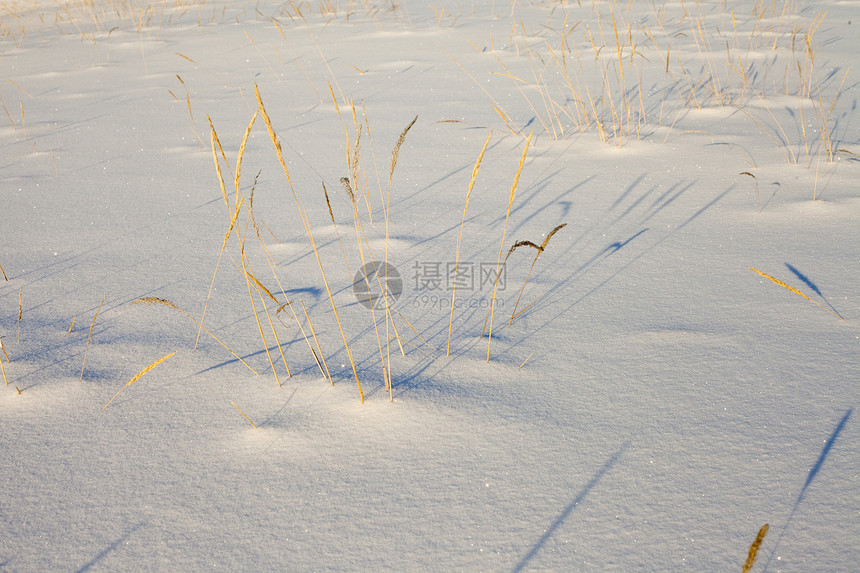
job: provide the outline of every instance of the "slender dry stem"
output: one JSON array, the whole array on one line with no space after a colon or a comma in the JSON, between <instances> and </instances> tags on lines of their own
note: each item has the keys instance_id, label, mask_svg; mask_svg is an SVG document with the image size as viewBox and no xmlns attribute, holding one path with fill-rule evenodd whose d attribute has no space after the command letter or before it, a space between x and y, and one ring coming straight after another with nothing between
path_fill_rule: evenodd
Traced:
<instances>
[{"instance_id":1,"label":"slender dry stem","mask_svg":"<svg viewBox=\"0 0 860 573\"><path fill-rule=\"evenodd\" d=\"M97 317L107 295L104 295L102 300L97 309L95 313L90 327L83 357L82 370L81 368L80 381L83 381L83 376L85 365L88 348L90 344L93 330Z\"/></svg>"},{"instance_id":2,"label":"slender dry stem","mask_svg":"<svg viewBox=\"0 0 860 573\"><path fill-rule=\"evenodd\" d=\"M331 375L320 344L318 340L313 326L308 313L302 300L300 303L307 320L313 338L318 350L320 359L322 360L325 371L325 377L326 375L333 386L333 379Z\"/></svg>"},{"instance_id":3,"label":"slender dry stem","mask_svg":"<svg viewBox=\"0 0 860 573\"><path fill-rule=\"evenodd\" d=\"M255 370L218 338L193 317L189 314L170 301L168 300L155 297L144 297L131 302L131 304L137 304L144 303L148 306L154 303L166 306L178 311L187 317L226 349L236 358L249 369L253 372L258 375L257 371Z\"/></svg>"},{"instance_id":4,"label":"slender dry stem","mask_svg":"<svg viewBox=\"0 0 860 573\"><path fill-rule=\"evenodd\" d=\"M177 352L175 351L159 359L152 363L137 374L118 391L109 401L103 408L103 410L127 387L139 379L145 374L157 366L161 363L173 356Z\"/></svg>"},{"instance_id":5,"label":"slender dry stem","mask_svg":"<svg viewBox=\"0 0 860 573\"><path fill-rule=\"evenodd\" d=\"M460 228L458 233L455 259L454 274L454 282L452 290L451 312L449 318L449 327L446 351L446 356L450 356L450 350L453 325L453 316L454 312L459 262L463 229L471 195L484 155L492 136L492 132L490 132L485 141L474 166L467 191L466 198L462 215Z\"/></svg>"},{"instance_id":6,"label":"slender dry stem","mask_svg":"<svg viewBox=\"0 0 860 573\"><path fill-rule=\"evenodd\" d=\"M519 246L529 245L537 250L517 299L509 321L509 326L517 315L516 312L518 305L530 276L539 256L543 253L554 234L566 226L566 223L558 226L548 233L541 245L537 245L528 241L522 241L514 244L505 259Z\"/></svg>"},{"instance_id":7,"label":"slender dry stem","mask_svg":"<svg viewBox=\"0 0 860 573\"><path fill-rule=\"evenodd\" d=\"M23 284L19 289L19 304L17 320L17 342L20 343L20 335L22 318L23 312L22 298L23 288Z\"/></svg>"},{"instance_id":8,"label":"slender dry stem","mask_svg":"<svg viewBox=\"0 0 860 573\"><path fill-rule=\"evenodd\" d=\"M231 403L247 421L257 430L257 426L250 419L235 403L231 401Z\"/></svg>"},{"instance_id":9,"label":"slender dry stem","mask_svg":"<svg viewBox=\"0 0 860 573\"><path fill-rule=\"evenodd\" d=\"M754 182L757 198L757 202L758 212L761 213L761 204L760 199L759 188L756 176L748 171L740 172L740 175L746 175L752 178Z\"/></svg>"},{"instance_id":10,"label":"slender dry stem","mask_svg":"<svg viewBox=\"0 0 860 573\"><path fill-rule=\"evenodd\" d=\"M534 132L531 132L526 140L510 193L509 200L498 257L492 298L489 313L489 325L487 355L487 362L489 363L491 347L494 313L498 285L502 260L502 256L508 223L519 179L522 171L529 146Z\"/></svg>"}]
</instances>

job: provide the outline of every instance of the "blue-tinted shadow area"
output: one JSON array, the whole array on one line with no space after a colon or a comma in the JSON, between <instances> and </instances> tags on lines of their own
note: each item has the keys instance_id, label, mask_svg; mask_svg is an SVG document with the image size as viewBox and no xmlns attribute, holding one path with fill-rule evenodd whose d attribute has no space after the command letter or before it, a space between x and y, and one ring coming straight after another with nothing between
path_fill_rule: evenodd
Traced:
<instances>
[{"instance_id":1,"label":"blue-tinted shadow area","mask_svg":"<svg viewBox=\"0 0 860 573\"><path fill-rule=\"evenodd\" d=\"M121 537L116 540L100 552L89 562L79 569L78 568L77 573L82 573L88 571L107 555L115 550L119 547L134 533L147 524L143 521L135 526Z\"/></svg>"},{"instance_id":2,"label":"blue-tinted shadow area","mask_svg":"<svg viewBox=\"0 0 860 573\"><path fill-rule=\"evenodd\" d=\"M610 457L601 468L578 494L565 508L558 516L546 531L529 551L513 569L513 573L518 573L524 570L529 563L540 551L549 539L554 535L556 531L565 521L577 506L584 501L586 497L602 478L617 462L629 445L629 441Z\"/></svg>"},{"instance_id":3,"label":"blue-tinted shadow area","mask_svg":"<svg viewBox=\"0 0 860 573\"><path fill-rule=\"evenodd\" d=\"M845 319L836 310L823 294L819 288L811 279L789 263L785 263L785 266L802 282L825 302L836 315L840 318Z\"/></svg>"},{"instance_id":4,"label":"blue-tinted shadow area","mask_svg":"<svg viewBox=\"0 0 860 573\"><path fill-rule=\"evenodd\" d=\"M806 493L813 481L817 476L835 443L839 435L843 430L853 411L853 408L848 410L834 429L814 465L810 470L806 480L798 495L793 508L776 542L768 560L763 570L767 571L771 562L776 554L777 549Z\"/></svg>"}]
</instances>

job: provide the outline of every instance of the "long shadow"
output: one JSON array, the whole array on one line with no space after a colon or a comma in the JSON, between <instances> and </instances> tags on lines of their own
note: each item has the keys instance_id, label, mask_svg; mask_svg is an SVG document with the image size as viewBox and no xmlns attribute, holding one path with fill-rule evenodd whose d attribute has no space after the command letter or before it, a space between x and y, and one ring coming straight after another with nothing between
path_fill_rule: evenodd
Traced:
<instances>
[{"instance_id":1,"label":"long shadow","mask_svg":"<svg viewBox=\"0 0 860 573\"><path fill-rule=\"evenodd\" d=\"M530 550L513 569L513 573L518 573L523 570L528 564L540 551L549 539L553 536L555 532L564 522L576 507L580 504L603 477L616 463L623 453L629 446L631 442L627 442L606 461L603 466L559 515L541 537Z\"/></svg>"},{"instance_id":2,"label":"long shadow","mask_svg":"<svg viewBox=\"0 0 860 573\"><path fill-rule=\"evenodd\" d=\"M853 412L853 408L850 408L845 414L837 425L821 452L818 459L811 469L804 484L799 493L798 497L790 514L775 544L768 560L763 570L766 572L776 552L781 541L789 527L792 520L809 487L821 469L835 442Z\"/></svg>"},{"instance_id":3,"label":"long shadow","mask_svg":"<svg viewBox=\"0 0 860 573\"><path fill-rule=\"evenodd\" d=\"M233 358L203 369L194 373L195 376L214 370L218 369L231 364L236 364L240 363L238 358ZM242 356L243 361L253 357L265 354L268 350L269 354L278 350L278 345L274 345L265 350L265 348ZM289 341L281 341L280 346L284 348L294 343L302 341L304 339L297 337ZM260 372L262 374L271 369L271 365L267 365L265 369Z\"/></svg>"},{"instance_id":4,"label":"long shadow","mask_svg":"<svg viewBox=\"0 0 860 573\"><path fill-rule=\"evenodd\" d=\"M555 319L564 314L585 299L589 297L647 254L658 247L671 236L684 228L713 206L734 189L736 185L732 185L692 215L685 221L676 227L672 234L665 235L622 266L600 283L571 303L557 312L554 318L526 334L510 346L509 350L516 345L521 344L541 331ZM605 248L583 266L571 272L536 300L542 300L545 307L561 303L560 296L566 286L584 273L592 270L597 263L606 259L608 255L618 251L617 245L622 247L645 232L647 228L618 244L614 243ZM522 313L522 316L527 316L534 311L530 310Z\"/></svg>"},{"instance_id":5,"label":"long shadow","mask_svg":"<svg viewBox=\"0 0 860 573\"><path fill-rule=\"evenodd\" d=\"M800 280L821 298L833 311L838 316L844 319L836 310L830 302L826 298L815 283L791 264L785 263L786 267Z\"/></svg>"},{"instance_id":6,"label":"long shadow","mask_svg":"<svg viewBox=\"0 0 860 573\"><path fill-rule=\"evenodd\" d=\"M79 569L78 568L77 573L82 573L89 570L102 559L119 547L134 533L141 528L146 525L146 522L141 522L136 525L121 537L112 543L100 552L90 561Z\"/></svg>"}]
</instances>

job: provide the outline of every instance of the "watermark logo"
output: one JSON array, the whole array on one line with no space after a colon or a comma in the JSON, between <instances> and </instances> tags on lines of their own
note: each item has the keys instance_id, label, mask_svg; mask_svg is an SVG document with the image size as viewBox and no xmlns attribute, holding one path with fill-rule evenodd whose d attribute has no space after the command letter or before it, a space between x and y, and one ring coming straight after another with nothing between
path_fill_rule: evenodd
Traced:
<instances>
[{"instance_id":1,"label":"watermark logo","mask_svg":"<svg viewBox=\"0 0 860 573\"><path fill-rule=\"evenodd\" d=\"M393 306L402 293L403 289L403 281L398 269L391 264L368 262L355 275L353 285L354 293L359 304L369 309L378 310Z\"/></svg>"},{"instance_id":2,"label":"watermark logo","mask_svg":"<svg viewBox=\"0 0 860 573\"><path fill-rule=\"evenodd\" d=\"M506 269L504 264L488 262L466 262L418 261L411 266L413 289L415 297L411 304L427 308L439 308L450 307L451 300L442 295L446 293L462 293L468 298L464 301L454 301L455 307L483 308L488 302L484 299L469 297L468 293L504 291L506 287ZM375 310L393 306L403 293L404 281L396 267L388 263L379 263L371 262L366 264L355 274L353 288L357 301L366 308Z\"/></svg>"}]
</instances>

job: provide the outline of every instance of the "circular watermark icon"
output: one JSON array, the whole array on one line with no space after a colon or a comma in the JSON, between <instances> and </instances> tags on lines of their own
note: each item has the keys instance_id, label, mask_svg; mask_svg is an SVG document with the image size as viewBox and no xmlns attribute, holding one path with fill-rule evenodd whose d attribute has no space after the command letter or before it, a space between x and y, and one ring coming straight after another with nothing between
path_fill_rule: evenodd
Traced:
<instances>
[{"instance_id":1,"label":"circular watermark icon","mask_svg":"<svg viewBox=\"0 0 860 573\"><path fill-rule=\"evenodd\" d=\"M398 269L389 263L377 263L371 262L365 264L354 276L353 288L357 301L366 308L376 310L392 306L403 292L403 281Z\"/></svg>"}]
</instances>

